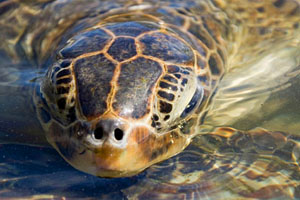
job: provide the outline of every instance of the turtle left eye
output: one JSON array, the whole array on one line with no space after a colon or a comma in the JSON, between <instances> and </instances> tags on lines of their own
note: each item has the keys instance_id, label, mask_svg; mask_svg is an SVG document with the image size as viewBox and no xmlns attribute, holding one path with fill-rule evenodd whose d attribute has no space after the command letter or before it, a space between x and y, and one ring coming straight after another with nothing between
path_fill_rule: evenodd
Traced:
<instances>
[{"instance_id":1,"label":"turtle left eye","mask_svg":"<svg viewBox=\"0 0 300 200\"><path fill-rule=\"evenodd\" d=\"M197 106L198 105L199 105L203 98L203 88L200 86L198 86L192 98L184 110L181 114L180 117L183 118L185 117L194 110Z\"/></svg>"}]
</instances>

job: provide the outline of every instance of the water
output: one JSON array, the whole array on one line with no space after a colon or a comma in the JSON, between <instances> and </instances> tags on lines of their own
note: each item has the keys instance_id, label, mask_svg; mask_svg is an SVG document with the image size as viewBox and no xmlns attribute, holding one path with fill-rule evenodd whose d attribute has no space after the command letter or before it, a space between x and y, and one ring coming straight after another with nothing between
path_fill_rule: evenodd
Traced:
<instances>
[{"instance_id":1,"label":"water","mask_svg":"<svg viewBox=\"0 0 300 200\"><path fill-rule=\"evenodd\" d=\"M266 53L260 56L255 54L253 60L247 63L242 63L232 67L221 82L218 92L213 103L213 107L206 118L206 123L216 126L232 126L238 129L249 130L259 126L267 129L299 134L300 123L299 125L300 111L299 102L300 96L299 90L300 80L300 59L299 39L292 41L283 47L279 44L274 43Z\"/></svg>"},{"instance_id":2,"label":"water","mask_svg":"<svg viewBox=\"0 0 300 200\"><path fill-rule=\"evenodd\" d=\"M136 176L125 178L108 179L95 177L81 172L68 165L53 148L45 146L41 147L22 144L0 144L0 199L120 199L263 199L300 199L300 173L299 162L300 152L299 148L300 126L300 60L299 37L284 44L272 44L272 48L260 55L253 53L257 57L230 67L221 84L205 121L205 125L209 127L216 127L228 126L243 130L249 130L260 127L270 130L289 133L295 142L293 148L286 148L293 157L294 161L284 159L284 155L274 156L266 151L264 155L253 152L226 152L204 152L201 136L195 138L191 145L179 155L153 166ZM10 85L10 81L17 84L16 80L27 80L28 85L21 85L31 87L33 83L29 81L38 76L36 71L24 71L20 73L18 66L8 65L4 68L3 62L0 68L0 107L2 109L1 103L9 97L12 101L8 105L12 106L15 113L20 112L19 108L14 106L20 103L15 95L15 90L19 90L18 86ZM24 124L24 119L31 116L31 112L22 116L11 116L15 125L15 130L11 130L10 139L19 139L18 132ZM37 136L40 143L45 143L43 138ZM1 87L3 82L11 87ZM37 134L40 127L34 126ZM5 59L0 52L1 61ZM1 124L2 116L7 115L2 113L0 120ZM25 93L18 96L29 95ZM4 76L4 72L9 74ZM10 91L12 96L8 95Z\"/></svg>"},{"instance_id":3,"label":"water","mask_svg":"<svg viewBox=\"0 0 300 200\"><path fill-rule=\"evenodd\" d=\"M289 199L300 198L299 185L289 186L287 179L299 179L299 171L294 171L294 175L289 174L281 167L284 166L286 170L290 170L288 165L283 165L279 161L273 162L274 168L278 170L270 177L262 182L256 180L244 182L243 175L249 170L249 160L254 159L258 162L268 164L272 160L258 159L256 155L247 154L243 155L227 155L225 156L208 154L191 145L181 154L157 165L152 166L144 172L136 176L129 178L123 178L111 179L99 178L79 172L67 164L53 149L49 148L32 147L21 145L1 145L1 152L3 152L0 159L0 195L2 199L60 199L64 198L69 199L175 199L236 199L249 197L258 198ZM229 163L232 167L224 167L208 172L211 168L214 160L224 164ZM260 167L260 165L250 165L252 170L265 174L265 169ZM268 185L273 185L267 189L255 190L257 188Z\"/></svg>"},{"instance_id":4,"label":"water","mask_svg":"<svg viewBox=\"0 0 300 200\"><path fill-rule=\"evenodd\" d=\"M0 146L1 151L0 164L0 198L21 199L25 198L32 199L122 199L237 199L242 198L295 199L300 198L299 141L298 137L298 151L295 152L296 162L285 161L275 156L264 156L253 152L237 153L209 153L204 151L201 137L197 137L187 149L177 156L151 167L140 174L129 178L108 179L95 177L78 171L66 163L55 150L49 147L37 147L25 145L18 145L4 144ZM298 121L300 117L299 104L300 94L298 89L300 85L300 76L299 47L291 46L269 54L242 67L237 67L225 76L213 103L213 107L208 114L205 124L213 126L230 126L244 130L249 130L257 127L261 127L271 130L287 132L293 136L300 136L299 130L300 126Z\"/></svg>"},{"instance_id":5,"label":"water","mask_svg":"<svg viewBox=\"0 0 300 200\"><path fill-rule=\"evenodd\" d=\"M21 145L1 145L0 170L0 175L1 179L0 184L0 195L1 199L5 198L20 199L26 198L39 199L50 199L54 198L60 199L63 197L72 198L80 198L89 199L93 197L101 199L105 197L109 199L124 199L125 197L121 190L137 182L138 178L144 176L142 175L133 178L113 179L109 179L99 178L79 172L65 162L57 153L53 148L36 147Z\"/></svg>"}]
</instances>

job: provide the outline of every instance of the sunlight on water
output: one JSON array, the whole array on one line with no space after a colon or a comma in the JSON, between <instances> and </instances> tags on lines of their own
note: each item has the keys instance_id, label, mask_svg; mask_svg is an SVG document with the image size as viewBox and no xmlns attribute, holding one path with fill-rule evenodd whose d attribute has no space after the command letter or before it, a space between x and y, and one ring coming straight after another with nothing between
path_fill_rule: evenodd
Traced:
<instances>
[{"instance_id":1,"label":"sunlight on water","mask_svg":"<svg viewBox=\"0 0 300 200\"><path fill-rule=\"evenodd\" d=\"M261 127L272 130L278 130L296 134L299 134L300 123L296 120L300 118L300 109L299 104L300 94L298 89L300 86L299 78L300 78L300 53L299 42L288 48L274 48L270 53L258 60L255 60L245 65L234 68L227 73L222 81L217 94L213 103L213 107L206 118L206 124L211 124L215 126L232 126L239 129L246 130L252 129L256 127Z\"/></svg>"},{"instance_id":2,"label":"sunlight on water","mask_svg":"<svg viewBox=\"0 0 300 200\"><path fill-rule=\"evenodd\" d=\"M252 57L245 61L235 62L233 66L229 66L219 86L199 136L194 139L190 146L180 154L153 166L136 176L125 178L108 179L95 177L78 171L65 162L55 150L49 147L32 146L24 144L0 144L0 199L114 199L118 200L123 199L229 199L300 199L300 98L300 38L298 33L295 38L268 46L262 53L251 52ZM27 70L22 71L26 66L2 62L0 66L0 121L3 126L7 124L12 127L9 134L4 135L0 126L0 141L4 138L19 142L17 130L28 126L28 122L32 120L29 112L19 116L9 116L7 106L17 114L22 108L14 105L21 102L22 97L28 95L28 91L22 92L20 86L30 88L38 82L40 71L30 69L37 66L29 66ZM224 126L257 133L257 138L261 137L266 140L258 140L248 137L235 138L231 141L221 134L214 137L204 134ZM266 130L277 132L273 138L258 134ZM57 10L61 8L70 1L56 1ZM34 136L39 140L31 143L46 143L44 136ZM8 122L1 121L4 114L7 119L13 119ZM0 61L8 59L0 53ZM105 1L109 6L111 1ZM65 19L58 22L63 24ZM108 10L115 6L111 5ZM130 9L140 8L137 6ZM65 30L54 30L64 32Z\"/></svg>"},{"instance_id":3,"label":"sunlight on water","mask_svg":"<svg viewBox=\"0 0 300 200\"><path fill-rule=\"evenodd\" d=\"M0 170L0 197L7 199L21 199L25 198L36 199L76 198L87 199L93 198L102 199L238 199L242 197L249 199L263 198L282 199L289 199L300 198L300 189L299 182L300 172L299 167L300 147L299 138L294 151L295 163L270 156L262 156L252 152L220 154L216 153L206 153L199 144L197 139L181 154L159 164L152 166L144 172L131 178L113 179L103 179L81 173L69 166L53 149L16 145L1 145ZM299 98L300 76L299 47L292 47L276 51L262 58L240 68L234 68L224 77L210 113L207 117L206 124L216 126L232 126L244 130L248 130L258 127L262 127L271 130L282 131L299 136L299 123L300 115Z\"/></svg>"}]
</instances>

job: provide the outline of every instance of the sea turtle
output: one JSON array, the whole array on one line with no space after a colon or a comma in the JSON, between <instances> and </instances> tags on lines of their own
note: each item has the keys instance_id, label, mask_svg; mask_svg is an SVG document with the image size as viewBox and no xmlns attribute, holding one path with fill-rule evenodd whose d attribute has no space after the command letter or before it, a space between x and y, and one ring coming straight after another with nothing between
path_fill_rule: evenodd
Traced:
<instances>
[{"instance_id":1,"label":"sea turtle","mask_svg":"<svg viewBox=\"0 0 300 200\"><path fill-rule=\"evenodd\" d=\"M224 76L233 70L232 66L245 65L268 54L273 49L279 49L289 45L294 45L292 57L299 57L299 23L300 19L299 0L255 1L216 0L160 1L151 0L113 1L54 0L22 1L6 0L0 2L0 33L2 40L0 47L0 95L1 109L0 120L1 142L16 142L36 144L46 143L44 136L66 161L79 170L101 177L122 177L135 175L154 164L167 159L179 153L189 145L193 139L202 152L230 155L253 153L276 158L288 163L290 172L299 177L299 160L300 148L297 135L290 136L282 131L259 129L240 131L233 128L223 127L215 129L208 127L205 121L210 111L216 94ZM233 166L234 160L225 160L221 166L207 164L207 172ZM296 182L287 179L289 186L295 187ZM252 172L248 179L259 176ZM254 159L248 159L249 165L255 163ZM265 171L273 171L269 166Z\"/></svg>"}]
</instances>

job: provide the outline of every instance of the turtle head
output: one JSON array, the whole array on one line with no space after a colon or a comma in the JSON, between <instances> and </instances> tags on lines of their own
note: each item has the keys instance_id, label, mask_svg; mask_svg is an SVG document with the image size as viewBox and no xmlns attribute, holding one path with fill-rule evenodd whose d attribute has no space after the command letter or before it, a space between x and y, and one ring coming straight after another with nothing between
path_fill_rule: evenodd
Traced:
<instances>
[{"instance_id":1,"label":"turtle head","mask_svg":"<svg viewBox=\"0 0 300 200\"><path fill-rule=\"evenodd\" d=\"M39 115L47 133L47 139L53 146L71 165L80 170L100 177L118 177L135 175L152 164L168 158L183 150L189 143L194 127L195 119L193 114L202 101L203 89L195 73L196 63L193 48L177 35L161 30L160 26L153 23L139 22L119 22L98 26L80 33L73 37L58 53L58 59L49 69L41 86L41 99Z\"/></svg>"}]
</instances>

